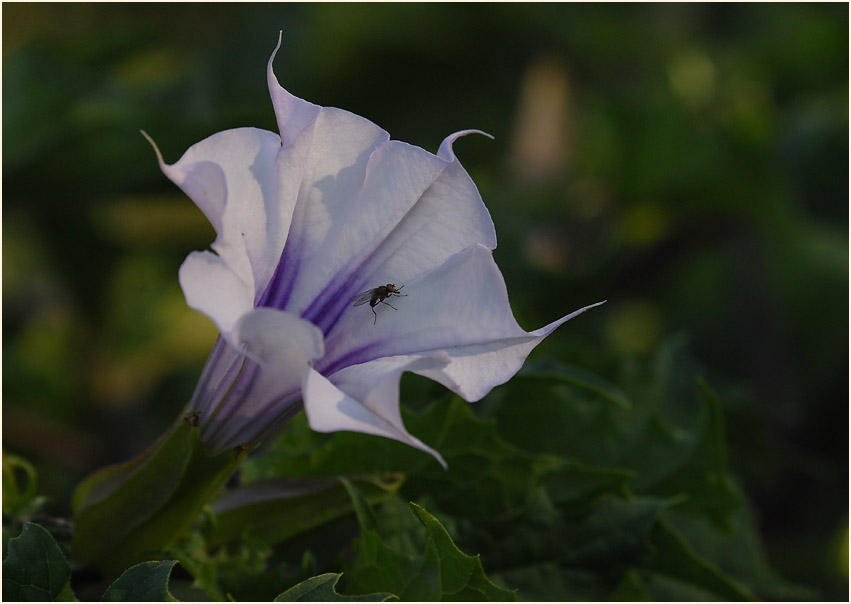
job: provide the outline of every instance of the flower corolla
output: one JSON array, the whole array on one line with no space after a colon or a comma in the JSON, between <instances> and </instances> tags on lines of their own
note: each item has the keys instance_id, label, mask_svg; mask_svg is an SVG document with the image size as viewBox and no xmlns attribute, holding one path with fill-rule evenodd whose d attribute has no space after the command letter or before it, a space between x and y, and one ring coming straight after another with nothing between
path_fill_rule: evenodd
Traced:
<instances>
[{"instance_id":1,"label":"flower corolla","mask_svg":"<svg viewBox=\"0 0 851 604\"><path fill-rule=\"evenodd\" d=\"M258 442L303 407L311 428L319 432L354 431L392 438L427 452L446 465L439 453L409 433L403 424L399 403L399 379L406 370L436 380L468 401L477 400L518 372L529 352L559 325L591 307L583 308L531 333L519 327L511 311L504 281L490 251L496 247L495 227L475 185L452 151L453 141L473 130L447 136L436 154L396 140L369 120L337 108L321 107L295 97L280 86L272 69L280 38L266 69L279 134L251 127L222 131L190 147L177 162L168 166L154 146L162 171L196 203L217 232L211 250L190 253L179 270L179 280L189 306L211 318L220 333L188 408L196 416L203 441L214 451ZM407 295L375 304L376 321L368 306L352 306L358 293L391 283Z\"/></svg>"}]
</instances>

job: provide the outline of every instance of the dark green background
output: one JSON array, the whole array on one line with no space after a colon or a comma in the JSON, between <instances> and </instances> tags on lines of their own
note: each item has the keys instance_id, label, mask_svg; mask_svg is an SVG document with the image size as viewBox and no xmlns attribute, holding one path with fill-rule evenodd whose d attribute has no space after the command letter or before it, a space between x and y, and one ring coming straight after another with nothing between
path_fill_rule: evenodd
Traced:
<instances>
[{"instance_id":1,"label":"dark green background","mask_svg":"<svg viewBox=\"0 0 851 604\"><path fill-rule=\"evenodd\" d=\"M476 127L496 136L465 138L455 146L493 214L500 243L497 253L520 324L532 330L578 307L606 298L609 304L562 327L533 356L552 356L607 376L634 357L644 358L668 337L684 333L726 405L730 466L753 501L769 558L786 577L813 587L827 600L848 596L848 6L843 4L675 5L334 5L3 4L3 449L33 459L56 514L66 513L68 492L84 473L141 451L182 410L216 334L207 321L185 308L176 271L187 252L208 246L214 235L198 210L161 174L139 128L149 131L171 163L191 144L222 129L240 126L276 127L265 83L265 65L280 28L285 32L275 69L283 86L311 102L345 108L372 120L400 139L435 151L445 134ZM531 161L524 137L532 125L554 138Z\"/></svg>"}]
</instances>

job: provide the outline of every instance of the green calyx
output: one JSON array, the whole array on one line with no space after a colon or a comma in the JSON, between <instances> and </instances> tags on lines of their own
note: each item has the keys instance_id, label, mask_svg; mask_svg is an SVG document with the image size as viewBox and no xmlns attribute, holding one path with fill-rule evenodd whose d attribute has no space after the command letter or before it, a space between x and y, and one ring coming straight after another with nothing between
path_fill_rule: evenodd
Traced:
<instances>
[{"instance_id":1,"label":"green calyx","mask_svg":"<svg viewBox=\"0 0 851 604\"><path fill-rule=\"evenodd\" d=\"M109 578L113 578L133 564L162 557L163 549L187 529L200 511L240 465L247 449L241 448L210 456L201 442L199 431L194 425L190 416L177 423L153 445L131 461L102 469L84 480L76 489L72 501L75 528L71 545L76 561L97 567Z\"/></svg>"}]
</instances>

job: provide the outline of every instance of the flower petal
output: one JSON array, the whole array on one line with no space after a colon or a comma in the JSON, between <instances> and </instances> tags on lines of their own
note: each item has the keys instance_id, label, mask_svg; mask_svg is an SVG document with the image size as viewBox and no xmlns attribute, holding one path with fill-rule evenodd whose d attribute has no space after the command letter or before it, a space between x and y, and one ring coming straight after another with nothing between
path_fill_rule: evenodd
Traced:
<instances>
[{"instance_id":1,"label":"flower petal","mask_svg":"<svg viewBox=\"0 0 851 604\"><path fill-rule=\"evenodd\" d=\"M196 203L216 230L217 238L211 247L240 279L251 288L253 298L262 292L276 265L288 231L292 208L282 197L278 154L281 150L280 137L274 133L254 128L240 128L215 134L189 148L175 164L166 165L157 150L161 170ZM300 163L286 157L287 164L296 166Z\"/></svg>"},{"instance_id":2,"label":"flower petal","mask_svg":"<svg viewBox=\"0 0 851 604\"><path fill-rule=\"evenodd\" d=\"M216 450L255 441L299 409L297 404L304 375L312 363L324 354L322 334L314 325L289 313L261 307L245 314L235 327L233 337L243 350L236 350L232 345L218 352L219 358L210 360L215 366L206 370L193 404L193 410L197 410L203 415L200 419L204 440Z\"/></svg>"},{"instance_id":3,"label":"flower petal","mask_svg":"<svg viewBox=\"0 0 851 604\"><path fill-rule=\"evenodd\" d=\"M316 301L314 311L308 314L325 330L329 328L348 304L351 298L359 292L383 284L404 282L412 277L439 266L451 255L475 243L491 249L496 248L496 237L493 222L472 179L451 151L451 144L459 136L477 131L464 131L448 137L441 146L440 156L434 156L416 147L419 155L410 157L407 161L418 162L417 168L422 170L427 158L429 162L439 158L442 170L408 209L399 201L405 198L403 193L390 186L389 179L376 175L374 181L390 189L393 212L406 212L384 235L365 235L364 239L370 243L359 252L369 254L358 264L350 263L347 268L352 276L348 287L334 287L345 282L342 277L336 278L323 296L326 300L335 299L336 303L324 307L322 297ZM347 252L354 254L354 245Z\"/></svg>"},{"instance_id":4,"label":"flower petal","mask_svg":"<svg viewBox=\"0 0 851 604\"><path fill-rule=\"evenodd\" d=\"M316 368L326 375L332 375L344 368L384 357L413 357L430 356L443 349L450 355L450 364L432 376L470 402L480 399L495 386L505 382L519 370L529 352L558 326L595 305L586 307L533 332L525 332L516 322L510 308L504 280L488 248L475 244L451 257L440 266L406 283L403 290L408 296L391 299L396 311L379 304L375 309L380 315L375 325L366 306L349 308L326 338L327 355Z\"/></svg>"},{"instance_id":5,"label":"flower petal","mask_svg":"<svg viewBox=\"0 0 851 604\"><path fill-rule=\"evenodd\" d=\"M382 359L346 369L328 378L313 370L307 374L303 386L304 407L311 428L319 432L350 431L372 434L394 439L424 451L433 456L446 468L447 464L436 451L409 433L403 425L399 404L399 381L403 371L426 372L438 370L449 362L448 354L438 353L430 356L411 359Z\"/></svg>"},{"instance_id":6,"label":"flower petal","mask_svg":"<svg viewBox=\"0 0 851 604\"><path fill-rule=\"evenodd\" d=\"M336 198L300 198L306 207L295 212L290 238L275 276L277 295L263 302L302 315L327 331L346 308L353 295L365 289L411 277L439 265L449 256L475 242L493 248L496 244L493 222L471 178L456 159L448 160L407 144L393 141L377 146L366 165L362 185L352 193L342 190L335 192Z\"/></svg>"},{"instance_id":7,"label":"flower petal","mask_svg":"<svg viewBox=\"0 0 851 604\"><path fill-rule=\"evenodd\" d=\"M282 163L282 182L291 188L289 203L293 205L292 222L284 251L277 263L277 270L267 288L261 304L300 313L299 302L287 303L294 289L302 295L303 284L315 281L315 269L326 265L317 258L323 244L351 211L350 197L361 188L371 152L379 144L388 140L389 135L366 119L338 109L323 108L309 126L305 128L287 152L300 154L304 159L302 167L298 170L289 169L285 177L284 171L289 165Z\"/></svg>"},{"instance_id":8,"label":"flower petal","mask_svg":"<svg viewBox=\"0 0 851 604\"><path fill-rule=\"evenodd\" d=\"M239 318L253 308L254 293L249 284L245 283L222 258L211 252L191 252L179 269L179 281L185 295L188 306L211 318L225 338L230 340L232 331Z\"/></svg>"},{"instance_id":9,"label":"flower petal","mask_svg":"<svg viewBox=\"0 0 851 604\"><path fill-rule=\"evenodd\" d=\"M282 32L279 32L278 42L267 64L267 82L275 113L283 146L292 146L301 133L310 126L317 116L322 107L296 97L281 87L274 73L273 66L274 60L282 41Z\"/></svg>"},{"instance_id":10,"label":"flower petal","mask_svg":"<svg viewBox=\"0 0 851 604\"><path fill-rule=\"evenodd\" d=\"M295 176L298 190L286 245L277 268L258 304L288 310L312 320L326 330L341 312L346 302L362 288L375 287L376 269L384 267L406 278L440 264L446 257L475 242L494 248L496 240L492 221L472 180L457 160L450 146L457 137L474 131L462 131L445 139L437 156L405 143L389 140L389 135L370 121L340 109L322 108L293 96L279 85L273 70L273 59L280 45L280 37L267 69L267 79L284 147L298 148L309 157L302 171L291 171L291 178L281 180L282 189Z\"/></svg>"}]
</instances>

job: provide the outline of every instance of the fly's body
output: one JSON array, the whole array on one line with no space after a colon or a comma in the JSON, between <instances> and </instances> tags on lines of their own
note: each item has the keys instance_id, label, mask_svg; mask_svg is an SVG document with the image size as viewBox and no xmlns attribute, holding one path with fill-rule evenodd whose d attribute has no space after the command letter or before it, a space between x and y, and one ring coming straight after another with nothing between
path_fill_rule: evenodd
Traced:
<instances>
[{"instance_id":1,"label":"fly's body","mask_svg":"<svg viewBox=\"0 0 851 604\"><path fill-rule=\"evenodd\" d=\"M372 311L375 316L374 325L378 319L374 307L381 303L391 307L395 310L399 310L384 300L391 297L406 296L406 294L401 294L400 291L404 285L397 288L391 282L360 293L352 299L353 307L360 306L369 302Z\"/></svg>"}]
</instances>

